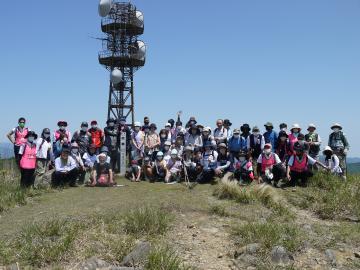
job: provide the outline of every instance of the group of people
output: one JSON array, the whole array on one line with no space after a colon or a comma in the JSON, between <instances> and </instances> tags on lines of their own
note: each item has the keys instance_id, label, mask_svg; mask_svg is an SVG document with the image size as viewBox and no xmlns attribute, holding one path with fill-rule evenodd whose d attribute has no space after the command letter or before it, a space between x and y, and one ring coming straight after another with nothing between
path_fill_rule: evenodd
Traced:
<instances>
[{"instance_id":1,"label":"group of people","mask_svg":"<svg viewBox=\"0 0 360 270\"><path fill-rule=\"evenodd\" d=\"M184 180L192 182L208 183L219 177L228 176L243 185L255 181L259 183L265 182L277 186L283 178L288 186L306 185L308 178L312 176L314 171L323 169L346 180L346 157L349 150L349 144L340 124L332 124L328 144L322 152L325 157L325 162L320 162L322 140L313 123L308 126L306 134L298 124L293 124L289 130L287 124L283 123L279 125L279 132L275 132L273 124L269 122L264 125L266 131L262 133L257 125L251 128L249 124L244 124L239 128L232 129L231 120L216 120L216 129L199 124L193 116L183 125L179 115L176 121L171 119L158 131L157 125L150 122L149 117L145 117L143 123L135 122L131 128L124 117L118 120L108 119L104 129L99 128L97 121L81 123L80 129L71 135L66 121L58 121L58 128L52 135L48 128L43 129L40 137L33 131L26 127L26 119L20 118L17 126L8 133L8 138L14 145L14 154L21 171L21 187L37 186L48 170L53 168L52 181L53 186L88 184L90 186L115 186L114 174L119 171L120 145L126 144L128 170L125 175L132 181L138 182L144 180L152 182L162 181L168 183L176 183Z\"/></svg>"}]
</instances>

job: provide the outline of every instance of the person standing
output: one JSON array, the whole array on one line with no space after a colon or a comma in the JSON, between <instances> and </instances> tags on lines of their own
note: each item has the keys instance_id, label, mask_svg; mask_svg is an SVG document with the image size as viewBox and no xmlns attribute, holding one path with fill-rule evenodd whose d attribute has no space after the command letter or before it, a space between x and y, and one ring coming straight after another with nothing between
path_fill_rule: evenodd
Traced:
<instances>
[{"instance_id":1,"label":"person standing","mask_svg":"<svg viewBox=\"0 0 360 270\"><path fill-rule=\"evenodd\" d=\"M26 123L26 119L24 117L20 117L18 121L18 126L11 130L7 135L7 137L14 146L14 154L16 162L19 167L20 163L20 158L19 152L21 145L25 144L28 140L25 138L30 130L26 127L25 128Z\"/></svg>"},{"instance_id":2,"label":"person standing","mask_svg":"<svg viewBox=\"0 0 360 270\"><path fill-rule=\"evenodd\" d=\"M272 147L272 150L275 151L277 147L278 134L273 130L274 128L273 124L269 122L268 122L264 125L266 129L266 131L263 135L265 140L265 143L270 143Z\"/></svg>"},{"instance_id":3,"label":"person standing","mask_svg":"<svg viewBox=\"0 0 360 270\"><path fill-rule=\"evenodd\" d=\"M319 160L319 155L322 141L319 134L317 133L316 132L316 128L315 124L309 124L308 129L308 134L305 135L305 140L309 147L309 154L313 159L318 160ZM316 165L314 168L315 169L317 169Z\"/></svg>"},{"instance_id":4,"label":"person standing","mask_svg":"<svg viewBox=\"0 0 360 270\"><path fill-rule=\"evenodd\" d=\"M223 120L222 119L218 119L216 123L217 127L214 131L214 138L216 142L217 146L218 145L221 143L226 143L228 135L227 136L227 131L224 126L223 124Z\"/></svg>"},{"instance_id":5,"label":"person standing","mask_svg":"<svg viewBox=\"0 0 360 270\"><path fill-rule=\"evenodd\" d=\"M117 161L119 156L119 152L120 138L118 129L115 126L115 119L111 118L107 120L107 126L104 130L105 138L104 146L106 146L109 152L109 154L111 161L111 167L113 172L117 171L116 170Z\"/></svg>"},{"instance_id":6,"label":"person standing","mask_svg":"<svg viewBox=\"0 0 360 270\"><path fill-rule=\"evenodd\" d=\"M43 129L43 130L40 138L36 140L36 165L35 176L34 187L37 188L44 187L46 186L44 181L43 180L44 175L45 175L48 170L49 165L49 161L52 160L54 161L51 140L51 138L50 129L48 128Z\"/></svg>"},{"instance_id":7,"label":"person standing","mask_svg":"<svg viewBox=\"0 0 360 270\"><path fill-rule=\"evenodd\" d=\"M134 125L134 130L131 136L132 140L131 142L132 146L132 160L136 160L139 162L137 163L142 165L142 163L141 162L144 156L144 148L145 134L141 129L141 123L139 122L135 122Z\"/></svg>"},{"instance_id":8,"label":"person standing","mask_svg":"<svg viewBox=\"0 0 360 270\"><path fill-rule=\"evenodd\" d=\"M20 160L20 164L21 176L20 184L22 188L28 188L32 186L33 186L35 178L36 158L36 151L37 147L35 142L37 138L38 137L36 133L32 131L29 131L25 137L27 140L26 144L22 144L19 150L19 154L21 158Z\"/></svg>"},{"instance_id":9,"label":"person standing","mask_svg":"<svg viewBox=\"0 0 360 270\"><path fill-rule=\"evenodd\" d=\"M58 140L66 138L66 139L69 143L71 139L71 135L70 131L67 130L68 125L67 121L61 120L57 122L58 128L59 129L54 132L53 144L55 144Z\"/></svg>"},{"instance_id":10,"label":"person standing","mask_svg":"<svg viewBox=\"0 0 360 270\"><path fill-rule=\"evenodd\" d=\"M103 145L104 141L104 136L105 138L104 131L100 128L98 126L98 122L95 120L94 119L91 123L91 127L89 130L90 135L91 133L92 146L93 144L96 148L96 153L99 154L100 150Z\"/></svg>"},{"instance_id":11,"label":"person standing","mask_svg":"<svg viewBox=\"0 0 360 270\"><path fill-rule=\"evenodd\" d=\"M343 128L339 123L335 123L331 128L333 132L330 134L329 139L328 146L332 149L334 154L339 158L340 163L340 167L344 176L344 179L346 179L347 171L346 157L350 148L346 135L342 132Z\"/></svg>"}]
</instances>

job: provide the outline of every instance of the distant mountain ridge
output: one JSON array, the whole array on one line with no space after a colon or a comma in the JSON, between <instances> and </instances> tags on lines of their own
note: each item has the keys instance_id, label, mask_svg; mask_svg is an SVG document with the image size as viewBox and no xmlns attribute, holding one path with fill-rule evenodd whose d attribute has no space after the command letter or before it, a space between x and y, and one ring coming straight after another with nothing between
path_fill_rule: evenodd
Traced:
<instances>
[{"instance_id":1,"label":"distant mountain ridge","mask_svg":"<svg viewBox=\"0 0 360 270\"><path fill-rule=\"evenodd\" d=\"M0 159L6 159L14 157L14 153L13 146L11 143L0 143Z\"/></svg>"}]
</instances>

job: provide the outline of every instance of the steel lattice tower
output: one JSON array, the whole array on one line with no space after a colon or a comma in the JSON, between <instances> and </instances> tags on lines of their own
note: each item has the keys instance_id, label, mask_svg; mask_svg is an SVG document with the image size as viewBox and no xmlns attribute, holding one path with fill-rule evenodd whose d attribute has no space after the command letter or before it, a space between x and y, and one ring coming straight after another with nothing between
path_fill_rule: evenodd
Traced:
<instances>
[{"instance_id":1,"label":"steel lattice tower","mask_svg":"<svg viewBox=\"0 0 360 270\"><path fill-rule=\"evenodd\" d=\"M134 72L145 65L145 59L146 47L144 43L137 38L144 33L144 25L143 16L141 12L137 10L135 6L130 3L120 2L111 3L111 8L107 16L102 19L101 26L102 32L106 34L106 38L103 38L103 50L98 54L99 63L111 72L109 87L108 110L107 118L113 118L118 121L122 117L128 118L130 116L132 126L134 122ZM122 78L120 82L113 78L116 74L120 74Z\"/></svg>"}]
</instances>

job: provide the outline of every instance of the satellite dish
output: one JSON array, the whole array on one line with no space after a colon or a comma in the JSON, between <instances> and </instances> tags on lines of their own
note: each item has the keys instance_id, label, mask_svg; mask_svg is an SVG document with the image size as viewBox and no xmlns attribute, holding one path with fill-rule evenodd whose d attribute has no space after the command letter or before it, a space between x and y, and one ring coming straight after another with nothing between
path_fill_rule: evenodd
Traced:
<instances>
[{"instance_id":1,"label":"satellite dish","mask_svg":"<svg viewBox=\"0 0 360 270\"><path fill-rule=\"evenodd\" d=\"M139 49L138 48L137 56L140 58L144 58L146 54L146 46L144 42L142 41L137 41L137 45Z\"/></svg>"},{"instance_id":2,"label":"satellite dish","mask_svg":"<svg viewBox=\"0 0 360 270\"><path fill-rule=\"evenodd\" d=\"M100 0L100 1L98 9L99 15L102 17L106 17L110 12L112 5L112 0Z\"/></svg>"},{"instance_id":3,"label":"satellite dish","mask_svg":"<svg viewBox=\"0 0 360 270\"><path fill-rule=\"evenodd\" d=\"M122 72L118 69L114 69L111 73L111 74L110 78L112 83L114 84L118 84L122 81L123 77L123 76Z\"/></svg>"},{"instance_id":4,"label":"satellite dish","mask_svg":"<svg viewBox=\"0 0 360 270\"><path fill-rule=\"evenodd\" d=\"M136 11L136 14L135 25L139 27L143 27L144 25L144 17L142 12L140 11Z\"/></svg>"}]
</instances>

